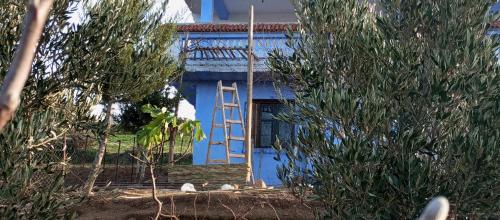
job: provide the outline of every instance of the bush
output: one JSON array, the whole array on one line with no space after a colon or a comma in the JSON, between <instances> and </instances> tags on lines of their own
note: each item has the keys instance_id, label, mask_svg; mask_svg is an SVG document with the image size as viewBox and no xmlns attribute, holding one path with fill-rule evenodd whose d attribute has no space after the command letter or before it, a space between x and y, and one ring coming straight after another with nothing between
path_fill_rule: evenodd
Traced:
<instances>
[{"instance_id":1,"label":"bush","mask_svg":"<svg viewBox=\"0 0 500 220\"><path fill-rule=\"evenodd\" d=\"M30 118L24 118L18 113L11 123L8 125L0 135L0 144L2 147L0 153L0 170L2 174L0 177L0 216L4 219L59 219L72 217L72 212L68 209L79 201L75 198L63 193L63 186L62 165L58 162L63 160L52 148L50 144L54 137L52 132L54 132L53 125L58 123L61 119L62 115L50 109L44 111L32 112L33 116ZM21 106L20 112L24 111Z\"/></svg>"},{"instance_id":2,"label":"bush","mask_svg":"<svg viewBox=\"0 0 500 220\"><path fill-rule=\"evenodd\" d=\"M163 106L169 109L173 109L175 104L175 100L169 97L170 89L164 89L166 90L158 91L154 92L141 100L136 102L131 101L131 102L122 103L122 113L116 119L119 123L120 128L125 131L134 133L138 131L143 126L150 122L152 119L149 114L141 112L141 108L143 105L150 104L154 106Z\"/></svg>"},{"instance_id":3,"label":"bush","mask_svg":"<svg viewBox=\"0 0 500 220\"><path fill-rule=\"evenodd\" d=\"M89 109L96 102L85 96L85 88L80 86L84 74L73 74L68 71L72 69L68 64L68 60L82 58L71 56L69 52L70 40L73 33L72 25L68 22L77 5L75 0L62 0L54 2L37 48L29 77L23 90L22 98L19 108L13 118L0 133L0 219L59 219L71 216L71 212L66 209L79 199L63 192L63 184L60 151L62 146L58 145L58 140L69 130L73 128L86 119ZM0 14L3 19L0 28L1 33L0 38L0 77L2 82L5 78L15 50L18 46L28 1L7 0L0 2Z\"/></svg>"},{"instance_id":4,"label":"bush","mask_svg":"<svg viewBox=\"0 0 500 220\"><path fill-rule=\"evenodd\" d=\"M268 61L278 83L292 88L296 93L296 99L289 112L278 117L296 124L299 128L295 147L283 147L291 162L279 167L279 175L286 186L294 187L296 193L312 184L315 195L326 205L325 218L407 219L416 218L430 198L440 195L446 196L452 204L452 212L463 217L474 214L485 218L499 212L500 196L500 88L499 66L495 52L498 47L497 38L486 35L488 24L495 18L487 14L492 1L382 1L377 6L355 0L299 0L295 3L300 25L300 39L296 40L290 37L288 44L295 52L288 56L279 51L274 51Z\"/></svg>"}]
</instances>

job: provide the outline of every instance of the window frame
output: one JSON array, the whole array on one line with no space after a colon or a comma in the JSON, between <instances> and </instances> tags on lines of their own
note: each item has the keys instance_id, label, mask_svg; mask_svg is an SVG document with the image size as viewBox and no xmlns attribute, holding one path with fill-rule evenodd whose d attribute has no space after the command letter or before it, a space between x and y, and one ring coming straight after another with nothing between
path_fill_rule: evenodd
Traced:
<instances>
[{"instance_id":1,"label":"window frame","mask_svg":"<svg viewBox=\"0 0 500 220\"><path fill-rule=\"evenodd\" d=\"M278 105L284 105L284 101L277 99L254 99L252 105L253 105L252 124L253 122L252 131L252 136L254 148L269 148L273 146L262 146L260 138L261 126L261 121L262 115L261 106L265 104ZM278 135L278 131L274 123L277 119L273 119L272 132L275 135L272 135L271 139L274 145L275 136ZM295 134L295 125L291 123L291 136L290 138L293 145ZM273 115L278 112L274 109L273 109ZM287 100L287 102L292 102L293 104L294 100Z\"/></svg>"}]
</instances>

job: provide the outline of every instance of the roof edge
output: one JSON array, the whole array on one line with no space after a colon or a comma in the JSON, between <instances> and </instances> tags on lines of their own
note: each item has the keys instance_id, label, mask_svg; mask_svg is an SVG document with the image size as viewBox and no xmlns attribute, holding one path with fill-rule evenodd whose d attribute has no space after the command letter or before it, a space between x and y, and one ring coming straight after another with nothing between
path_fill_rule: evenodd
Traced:
<instances>
[{"instance_id":1,"label":"roof edge","mask_svg":"<svg viewBox=\"0 0 500 220\"><path fill-rule=\"evenodd\" d=\"M177 24L177 32L248 32L248 24L238 23L228 23L210 24L212 23L206 24L195 23L191 24ZM254 32L285 32L289 30L296 31L298 30L298 23L255 23L254 26Z\"/></svg>"}]
</instances>

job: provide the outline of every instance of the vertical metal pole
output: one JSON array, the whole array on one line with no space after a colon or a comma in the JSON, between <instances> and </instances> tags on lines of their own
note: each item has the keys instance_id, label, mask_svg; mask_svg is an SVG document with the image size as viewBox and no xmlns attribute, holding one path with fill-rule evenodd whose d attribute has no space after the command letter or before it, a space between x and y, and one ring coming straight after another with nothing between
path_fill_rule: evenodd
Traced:
<instances>
[{"instance_id":1,"label":"vertical metal pole","mask_svg":"<svg viewBox=\"0 0 500 220\"><path fill-rule=\"evenodd\" d=\"M66 174L67 164L67 138L66 134L64 134L63 141L63 176L67 175Z\"/></svg>"},{"instance_id":2,"label":"vertical metal pole","mask_svg":"<svg viewBox=\"0 0 500 220\"><path fill-rule=\"evenodd\" d=\"M83 156L83 161L80 162L84 162L82 164L83 169L84 167L85 169L86 157L88 145L88 141L89 137L87 134L86 137Z\"/></svg>"},{"instance_id":3,"label":"vertical metal pole","mask_svg":"<svg viewBox=\"0 0 500 220\"><path fill-rule=\"evenodd\" d=\"M159 171L161 172L162 166L164 148L165 142L164 137L161 138L163 139L161 144L159 146L158 144L158 149L159 155L157 160L158 160L159 167ZM163 133L162 136L164 136Z\"/></svg>"},{"instance_id":4,"label":"vertical metal pole","mask_svg":"<svg viewBox=\"0 0 500 220\"><path fill-rule=\"evenodd\" d=\"M118 150L116 159L115 170L115 183L117 180L118 168L120 153L121 144L121 140L119 140L118 143Z\"/></svg>"},{"instance_id":5,"label":"vertical metal pole","mask_svg":"<svg viewBox=\"0 0 500 220\"><path fill-rule=\"evenodd\" d=\"M246 156L247 167L246 182L249 183L253 182L252 179L252 147L251 143L252 123L252 114L253 92L253 31L254 13L254 9L253 5L250 5L249 10L248 38L248 62L247 85L247 112L246 117L247 115L246 122L245 145L246 151L245 158Z\"/></svg>"},{"instance_id":6,"label":"vertical metal pole","mask_svg":"<svg viewBox=\"0 0 500 220\"><path fill-rule=\"evenodd\" d=\"M133 182L134 170L134 164L135 160L132 156L131 174L131 182ZM136 137L134 136L133 142L132 155L136 156L135 155L135 151L136 141Z\"/></svg>"},{"instance_id":7,"label":"vertical metal pole","mask_svg":"<svg viewBox=\"0 0 500 220\"><path fill-rule=\"evenodd\" d=\"M103 166L103 173L106 166L106 158L107 150L107 146L105 146L104 149L103 162L102 160Z\"/></svg>"}]
</instances>

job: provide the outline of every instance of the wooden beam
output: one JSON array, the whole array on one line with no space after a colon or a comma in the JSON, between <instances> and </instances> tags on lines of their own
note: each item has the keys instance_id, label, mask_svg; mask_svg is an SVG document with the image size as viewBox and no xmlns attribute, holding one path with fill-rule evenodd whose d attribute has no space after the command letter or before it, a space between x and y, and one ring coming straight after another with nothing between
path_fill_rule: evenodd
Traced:
<instances>
[{"instance_id":1,"label":"wooden beam","mask_svg":"<svg viewBox=\"0 0 500 220\"><path fill-rule=\"evenodd\" d=\"M252 57L253 51L253 30L254 14L254 10L253 5L250 5L249 12L248 40L248 62L247 85L247 111L245 140L246 154L247 169L246 182L253 184L252 163L252 145L251 141L252 125L252 117L253 109L252 111L253 95L253 55Z\"/></svg>"}]
</instances>

